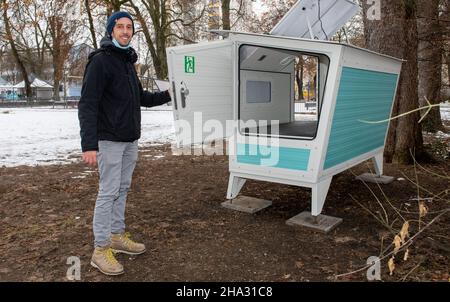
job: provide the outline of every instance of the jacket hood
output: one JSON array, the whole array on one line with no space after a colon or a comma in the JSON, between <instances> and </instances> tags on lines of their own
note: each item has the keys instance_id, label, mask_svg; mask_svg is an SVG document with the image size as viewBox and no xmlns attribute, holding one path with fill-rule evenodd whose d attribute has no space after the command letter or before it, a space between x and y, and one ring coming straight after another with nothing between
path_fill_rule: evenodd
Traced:
<instances>
[{"instance_id":1,"label":"jacket hood","mask_svg":"<svg viewBox=\"0 0 450 302\"><path fill-rule=\"evenodd\" d=\"M110 37L106 36L102 38L100 42L100 46L101 48L105 48L114 47L114 43L113 45L112 40Z\"/></svg>"}]
</instances>

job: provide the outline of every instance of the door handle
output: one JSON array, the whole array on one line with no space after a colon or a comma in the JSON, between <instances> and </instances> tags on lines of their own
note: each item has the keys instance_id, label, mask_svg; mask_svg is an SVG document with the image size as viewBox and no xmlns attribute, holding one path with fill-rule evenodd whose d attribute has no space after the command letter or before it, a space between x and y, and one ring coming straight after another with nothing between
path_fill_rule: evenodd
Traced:
<instances>
[{"instance_id":1,"label":"door handle","mask_svg":"<svg viewBox=\"0 0 450 302\"><path fill-rule=\"evenodd\" d=\"M183 86L184 84L184 87L180 87L182 88L180 90L181 98L181 102L182 108L185 108L186 106L186 99L189 94L189 90L184 82L181 82L181 85Z\"/></svg>"},{"instance_id":2,"label":"door handle","mask_svg":"<svg viewBox=\"0 0 450 302\"><path fill-rule=\"evenodd\" d=\"M175 110L179 109L178 108L177 105L177 99L176 90L175 83L176 82L172 81L172 86L173 98L175 99L173 99Z\"/></svg>"}]
</instances>

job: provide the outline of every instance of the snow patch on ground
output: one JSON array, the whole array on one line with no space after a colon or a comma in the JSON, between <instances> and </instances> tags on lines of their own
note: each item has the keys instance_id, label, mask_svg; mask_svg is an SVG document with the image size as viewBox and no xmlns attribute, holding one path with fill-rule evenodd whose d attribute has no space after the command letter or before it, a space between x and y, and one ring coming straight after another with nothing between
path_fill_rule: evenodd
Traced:
<instances>
[{"instance_id":1,"label":"snow patch on ground","mask_svg":"<svg viewBox=\"0 0 450 302\"><path fill-rule=\"evenodd\" d=\"M446 102L446 103L441 104L440 109L441 115L441 119L443 120L450 121L450 102Z\"/></svg>"},{"instance_id":2,"label":"snow patch on ground","mask_svg":"<svg viewBox=\"0 0 450 302\"><path fill-rule=\"evenodd\" d=\"M41 165L64 164L79 161L81 157L79 127L77 109L54 109L50 107L44 108L0 108L0 166L11 167L21 165ZM158 146L167 143L171 143L175 140L173 118L173 114L170 106L163 105L158 107L142 110L142 134L139 143L140 147ZM450 102L440 105L442 120L450 121ZM296 117L302 120L315 120L317 116L309 111L305 110ZM450 134L438 132L435 137L449 139ZM155 156L156 161L161 157Z\"/></svg>"},{"instance_id":3,"label":"snow patch on ground","mask_svg":"<svg viewBox=\"0 0 450 302\"><path fill-rule=\"evenodd\" d=\"M81 157L78 115L77 109L26 108L0 109L0 166L38 165L65 164L79 161ZM169 106L161 106L153 110L142 110L142 136L139 143L140 146L169 143L174 140L173 114Z\"/></svg>"}]
</instances>

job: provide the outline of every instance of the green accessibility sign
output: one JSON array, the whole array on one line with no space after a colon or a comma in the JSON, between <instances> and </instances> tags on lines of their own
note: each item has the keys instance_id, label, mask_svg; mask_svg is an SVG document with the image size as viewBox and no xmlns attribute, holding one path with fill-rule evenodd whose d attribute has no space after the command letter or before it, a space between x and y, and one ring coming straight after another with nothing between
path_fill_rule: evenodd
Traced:
<instances>
[{"instance_id":1,"label":"green accessibility sign","mask_svg":"<svg viewBox=\"0 0 450 302\"><path fill-rule=\"evenodd\" d=\"M195 57L191 56L185 56L185 73L189 73L194 74L195 72Z\"/></svg>"}]
</instances>

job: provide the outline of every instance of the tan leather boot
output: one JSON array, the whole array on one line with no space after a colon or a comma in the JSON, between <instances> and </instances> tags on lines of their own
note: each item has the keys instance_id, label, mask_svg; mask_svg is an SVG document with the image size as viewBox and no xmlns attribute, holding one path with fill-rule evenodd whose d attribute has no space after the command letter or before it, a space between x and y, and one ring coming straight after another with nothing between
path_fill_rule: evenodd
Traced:
<instances>
[{"instance_id":1,"label":"tan leather boot","mask_svg":"<svg viewBox=\"0 0 450 302\"><path fill-rule=\"evenodd\" d=\"M108 275L119 275L124 273L123 266L118 262L114 256L112 248L108 246L106 247L96 247L93 253L90 264L94 267L100 270L103 274Z\"/></svg>"},{"instance_id":2,"label":"tan leather boot","mask_svg":"<svg viewBox=\"0 0 450 302\"><path fill-rule=\"evenodd\" d=\"M130 239L130 234L128 233L124 233L122 234L112 234L111 237L111 248L117 253L125 253L131 255L138 255L143 253L147 250L144 244L135 242L134 241Z\"/></svg>"}]
</instances>

